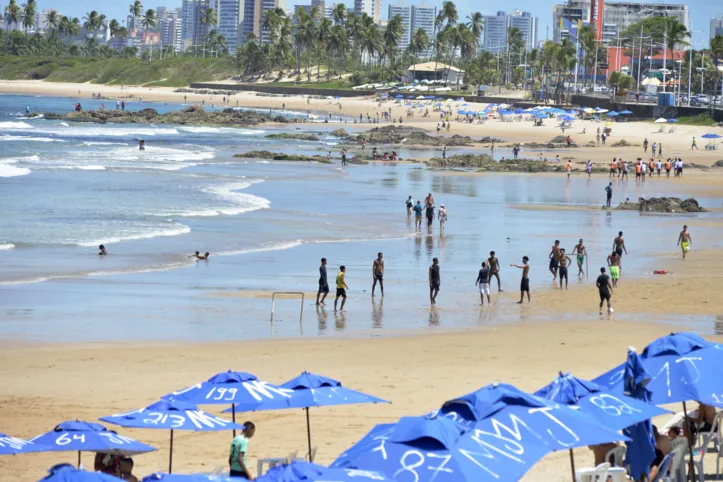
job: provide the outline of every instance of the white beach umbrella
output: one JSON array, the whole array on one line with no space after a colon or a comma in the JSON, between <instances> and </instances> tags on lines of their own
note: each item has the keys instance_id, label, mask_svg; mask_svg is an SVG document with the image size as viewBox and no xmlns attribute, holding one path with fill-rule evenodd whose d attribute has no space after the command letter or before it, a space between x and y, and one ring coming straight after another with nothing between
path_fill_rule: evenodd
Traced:
<instances>
[{"instance_id":1,"label":"white beach umbrella","mask_svg":"<svg viewBox=\"0 0 723 482\"><path fill-rule=\"evenodd\" d=\"M667 121L666 119L661 117L661 118L656 119L654 122L657 123L666 123Z\"/></svg>"}]
</instances>

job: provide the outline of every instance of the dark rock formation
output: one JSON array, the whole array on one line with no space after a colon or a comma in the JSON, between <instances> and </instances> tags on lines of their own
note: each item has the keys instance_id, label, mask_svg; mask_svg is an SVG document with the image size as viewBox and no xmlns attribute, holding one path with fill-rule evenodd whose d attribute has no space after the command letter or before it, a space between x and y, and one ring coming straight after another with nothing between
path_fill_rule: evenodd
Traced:
<instances>
[{"instance_id":1,"label":"dark rock formation","mask_svg":"<svg viewBox=\"0 0 723 482\"><path fill-rule=\"evenodd\" d=\"M314 141L318 141L321 139L314 134L300 133L278 133L274 134L270 134L265 136L266 138L275 139L290 139L295 140Z\"/></svg>"},{"instance_id":2,"label":"dark rock formation","mask_svg":"<svg viewBox=\"0 0 723 482\"><path fill-rule=\"evenodd\" d=\"M318 156L308 156L292 154L275 153L268 151L263 150L259 151L251 151L244 153L235 154L233 157L240 158L246 158L263 159L279 161L313 162L328 164L332 163L326 157Z\"/></svg>"},{"instance_id":3,"label":"dark rock formation","mask_svg":"<svg viewBox=\"0 0 723 482\"><path fill-rule=\"evenodd\" d=\"M369 143L373 143L385 145L395 145L399 144L410 145L435 146L467 146L473 143L471 137L458 135L450 136L433 136L428 134L424 129L413 127L409 127L393 125L381 126L357 135L349 136L345 142L360 144L364 138Z\"/></svg>"},{"instance_id":4,"label":"dark rock formation","mask_svg":"<svg viewBox=\"0 0 723 482\"><path fill-rule=\"evenodd\" d=\"M706 210L700 206L696 200L692 198L684 200L672 197L664 197L660 198L652 198L648 199L640 198L638 202L626 204L622 203L615 209L622 210L635 210L643 212L670 213L687 213L706 212Z\"/></svg>"}]
</instances>

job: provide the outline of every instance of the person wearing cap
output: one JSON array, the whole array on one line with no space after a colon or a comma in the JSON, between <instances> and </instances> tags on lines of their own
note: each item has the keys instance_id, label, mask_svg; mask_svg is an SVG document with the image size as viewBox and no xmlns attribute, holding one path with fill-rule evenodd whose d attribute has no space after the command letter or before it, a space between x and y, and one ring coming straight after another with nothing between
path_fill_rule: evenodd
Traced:
<instances>
[{"instance_id":1,"label":"person wearing cap","mask_svg":"<svg viewBox=\"0 0 723 482\"><path fill-rule=\"evenodd\" d=\"M440 225L440 231L444 231L444 225L447 220L447 212L445 207L442 203L438 211L438 217Z\"/></svg>"}]
</instances>

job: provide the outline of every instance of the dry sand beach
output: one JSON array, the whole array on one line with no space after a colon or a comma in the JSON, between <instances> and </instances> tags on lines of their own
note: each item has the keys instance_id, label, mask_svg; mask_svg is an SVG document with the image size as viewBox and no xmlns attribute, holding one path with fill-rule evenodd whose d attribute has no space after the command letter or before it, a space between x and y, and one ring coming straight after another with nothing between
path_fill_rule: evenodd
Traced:
<instances>
[{"instance_id":1,"label":"dry sand beach","mask_svg":"<svg viewBox=\"0 0 723 482\"><path fill-rule=\"evenodd\" d=\"M627 346L643 347L656 338L674 331L686 331L688 316L710 323L708 340L723 342L723 323L715 318L723 313L723 249L695 245L685 261L674 243L682 221L677 218L656 218L667 253L654 259L673 273L662 277L643 272L622 280L612 299L616 315L597 316L598 294L593 282L599 268L591 266L590 282L580 285L573 281L576 268L572 265L570 290L533 290L531 305L514 306L520 294L514 290L494 298L492 312L504 305L507 313L519 313L516 324L494 327L482 321L473 329L396 334L388 337L353 337L318 340L287 339L214 343L151 343L121 341L100 343L40 343L0 338L0 429L5 433L27 438L50 430L60 421L74 419L96 421L98 417L145 406L167 393L206 379L216 373L230 369L249 372L268 382L281 382L305 370L339 379L344 385L392 401L391 405L358 406L312 409L312 445L318 445L317 462L328 463L378 423L392 421L401 416L427 413L449 399L498 380L531 392L550 382L560 370L591 379L625 360ZM712 128L679 126L675 134L656 134L658 125L645 122L616 123L607 147L560 149L561 156L604 165L622 152L628 160L643 147L619 149L609 145L621 139L640 146L644 138L663 143L665 156L680 154L685 161L709 166L723 158L719 151L690 151L690 142ZM256 459L306 451L305 419L301 410L242 414L237 418L254 422L258 429L250 445L250 467L256 468ZM133 95L149 101L180 102L184 95L165 88L125 87L34 82L0 82L0 92L58 96L89 96L94 91L112 99ZM230 433L181 433L174 439L174 470L180 473L205 472L227 465ZM499 137L505 142L546 142L561 133L552 126L534 127L528 122L506 123L492 121L482 125L453 125L452 134ZM53 463L76 461L75 452L0 457L0 481L37 481ZM135 457L135 474L139 476L168 468L168 433L164 431L118 429L123 433L160 448L157 452ZM338 113L337 104L297 97L265 97L244 93L232 96L230 105L265 108L312 109ZM535 466L523 480L553 482L571 479L567 453L554 453ZM689 170L682 182L686 190L700 196L722 197L723 175L714 169L705 172ZM378 105L370 99L343 99L344 114L359 115L374 112ZM580 145L594 139L597 123L579 121L569 133ZM265 290L247 290L209 295L244 299L270 296ZM696 228L723 229L716 220L685 218L695 238ZM590 450L575 450L579 467L593 464ZM437 119L408 121L403 123L433 130ZM537 205L536 210L588 209ZM206 95L187 94L189 103L208 99ZM92 466L92 454L83 454L83 463ZM394 116L404 116L403 107L393 107ZM221 409L211 406L202 408L219 415ZM630 249L632 255L647 248L640 246ZM523 156L537 157L523 148ZM524 205L515 205L515 209L532 209Z\"/></svg>"}]
</instances>

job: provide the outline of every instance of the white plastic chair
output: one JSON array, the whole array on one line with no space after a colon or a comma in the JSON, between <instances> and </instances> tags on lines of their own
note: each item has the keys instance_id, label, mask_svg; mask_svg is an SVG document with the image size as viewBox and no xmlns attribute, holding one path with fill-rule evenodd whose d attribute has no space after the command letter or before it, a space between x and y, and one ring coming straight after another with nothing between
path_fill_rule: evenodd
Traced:
<instances>
[{"instance_id":1,"label":"white plastic chair","mask_svg":"<svg viewBox=\"0 0 723 482\"><path fill-rule=\"evenodd\" d=\"M576 482L606 482L608 477L608 473L610 468L610 464L606 462L601 464L594 468L581 469L576 471Z\"/></svg>"},{"instance_id":2,"label":"white plastic chair","mask_svg":"<svg viewBox=\"0 0 723 482\"><path fill-rule=\"evenodd\" d=\"M700 446L703 440L711 433L715 434L713 441L715 450L719 452L719 445L720 445L717 434L718 434L721 423L723 420L723 411L721 411L716 414L711 429L709 432L697 432L697 445Z\"/></svg>"},{"instance_id":3,"label":"white plastic chair","mask_svg":"<svg viewBox=\"0 0 723 482\"><path fill-rule=\"evenodd\" d=\"M718 452L716 456L716 478L718 479L720 475L720 461L723 456L723 422L719 422L718 427L717 435L718 447Z\"/></svg>"},{"instance_id":4,"label":"white plastic chair","mask_svg":"<svg viewBox=\"0 0 723 482\"><path fill-rule=\"evenodd\" d=\"M680 436L672 441L672 444L674 451L678 451L671 462L669 471L670 473L670 478L672 482L686 482L686 476L687 456L689 453L689 447L688 438Z\"/></svg>"},{"instance_id":5,"label":"white plastic chair","mask_svg":"<svg viewBox=\"0 0 723 482\"><path fill-rule=\"evenodd\" d=\"M625 445L620 445L608 451L605 455L604 460L609 462L612 457L612 467L623 467L623 463L627 449Z\"/></svg>"},{"instance_id":6,"label":"white plastic chair","mask_svg":"<svg viewBox=\"0 0 723 482\"><path fill-rule=\"evenodd\" d=\"M709 432L706 436L702 445L701 445L694 450L699 451L699 459L694 461L695 470L698 474L698 478L699 482L704 482L705 478L704 467L703 465L708 446L713 438L716 436L716 432Z\"/></svg>"}]
</instances>

